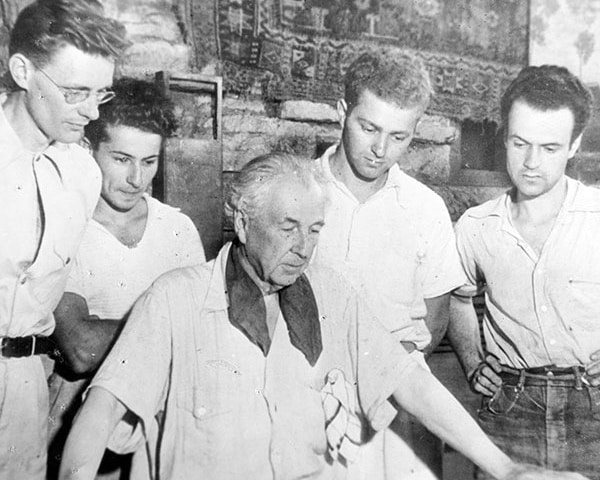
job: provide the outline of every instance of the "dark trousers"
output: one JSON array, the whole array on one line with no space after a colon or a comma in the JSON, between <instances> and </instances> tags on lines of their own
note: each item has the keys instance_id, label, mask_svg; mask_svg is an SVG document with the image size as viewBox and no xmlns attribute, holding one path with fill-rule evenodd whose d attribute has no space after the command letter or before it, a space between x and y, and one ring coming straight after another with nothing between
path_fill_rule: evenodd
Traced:
<instances>
[{"instance_id":1,"label":"dark trousers","mask_svg":"<svg viewBox=\"0 0 600 480\"><path fill-rule=\"evenodd\" d=\"M506 375L502 386L493 397L483 399L482 406L478 413L479 422L482 428L503 451L516 461L534 464L555 470L567 470L579 472L593 480L600 480L600 390L585 384L579 372L569 376L553 378L541 375L521 379L516 375ZM486 479L491 478L479 471L477 479Z\"/></svg>"}]
</instances>

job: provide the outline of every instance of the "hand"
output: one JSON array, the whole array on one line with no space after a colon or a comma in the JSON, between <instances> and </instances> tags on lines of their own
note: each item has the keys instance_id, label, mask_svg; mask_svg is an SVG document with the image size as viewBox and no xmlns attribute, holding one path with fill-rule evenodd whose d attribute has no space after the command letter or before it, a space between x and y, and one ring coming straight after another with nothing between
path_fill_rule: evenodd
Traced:
<instances>
[{"instance_id":1,"label":"hand","mask_svg":"<svg viewBox=\"0 0 600 480\"><path fill-rule=\"evenodd\" d=\"M502 380L499 375L503 369L495 356L491 355L487 355L484 361L480 363L478 367L472 373L469 378L469 383L472 390L487 396L493 396L494 394L502 384Z\"/></svg>"},{"instance_id":2,"label":"hand","mask_svg":"<svg viewBox=\"0 0 600 480\"><path fill-rule=\"evenodd\" d=\"M580 474L572 472L566 472L550 471L538 466L523 464L516 464L514 468L505 476L500 480L590 480Z\"/></svg>"},{"instance_id":3,"label":"hand","mask_svg":"<svg viewBox=\"0 0 600 480\"><path fill-rule=\"evenodd\" d=\"M600 386L600 349L590 355L590 363L587 364L585 368L585 377L592 386L596 387Z\"/></svg>"}]
</instances>

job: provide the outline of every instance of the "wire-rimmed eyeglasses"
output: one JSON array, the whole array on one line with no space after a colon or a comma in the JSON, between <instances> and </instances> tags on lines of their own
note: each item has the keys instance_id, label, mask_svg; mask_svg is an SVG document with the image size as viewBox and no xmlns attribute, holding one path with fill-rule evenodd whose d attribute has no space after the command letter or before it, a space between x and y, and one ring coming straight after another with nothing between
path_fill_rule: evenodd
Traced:
<instances>
[{"instance_id":1,"label":"wire-rimmed eyeglasses","mask_svg":"<svg viewBox=\"0 0 600 480\"><path fill-rule=\"evenodd\" d=\"M83 102L88 99L90 95L95 94L96 102L98 105L106 103L113 99L116 95L115 92L109 89L104 89L94 92L91 90L83 88L73 88L61 86L55 82L51 76L38 66L34 64L36 69L40 71L49 81L57 87L64 97L67 104L75 104Z\"/></svg>"}]
</instances>

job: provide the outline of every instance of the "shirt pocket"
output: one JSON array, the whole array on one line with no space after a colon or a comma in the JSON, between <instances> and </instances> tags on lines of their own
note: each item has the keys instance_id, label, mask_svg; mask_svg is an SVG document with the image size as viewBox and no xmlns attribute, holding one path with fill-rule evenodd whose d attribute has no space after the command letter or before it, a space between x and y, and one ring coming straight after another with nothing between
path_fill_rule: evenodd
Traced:
<instances>
[{"instance_id":1,"label":"shirt pocket","mask_svg":"<svg viewBox=\"0 0 600 480\"><path fill-rule=\"evenodd\" d=\"M555 286L555 300L560 309L560 313L566 324L580 330L587 331L600 331L600 269L597 271L588 270L569 273L563 282Z\"/></svg>"},{"instance_id":2,"label":"shirt pocket","mask_svg":"<svg viewBox=\"0 0 600 480\"><path fill-rule=\"evenodd\" d=\"M236 368L225 361L217 361L207 362L203 365L196 365L194 377L184 382L185 386L177 392L177 405L187 413L199 428L203 423L213 421L231 414L235 411L235 391L239 387L235 377L240 374Z\"/></svg>"},{"instance_id":3,"label":"shirt pocket","mask_svg":"<svg viewBox=\"0 0 600 480\"><path fill-rule=\"evenodd\" d=\"M234 416L235 411L234 402L235 394L232 390L233 386L224 384L223 380L216 375L209 372L207 368L196 368L197 375L202 381L188 379L181 383L178 389L176 401L178 412L178 427L183 438L182 447L189 456L198 456L198 461L202 464L213 464L222 454L231 448L227 441L231 432L232 426L236 424ZM230 383L225 380L225 384Z\"/></svg>"}]
</instances>

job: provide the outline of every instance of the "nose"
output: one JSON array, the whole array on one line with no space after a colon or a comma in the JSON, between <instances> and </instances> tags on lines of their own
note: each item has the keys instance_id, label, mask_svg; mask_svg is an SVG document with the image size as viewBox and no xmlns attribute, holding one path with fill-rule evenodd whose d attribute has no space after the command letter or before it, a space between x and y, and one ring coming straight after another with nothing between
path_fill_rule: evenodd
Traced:
<instances>
[{"instance_id":1,"label":"nose","mask_svg":"<svg viewBox=\"0 0 600 480\"><path fill-rule=\"evenodd\" d=\"M371 147L372 153L378 158L384 157L387 149L387 139L386 135L381 133L377 134Z\"/></svg>"},{"instance_id":2,"label":"nose","mask_svg":"<svg viewBox=\"0 0 600 480\"><path fill-rule=\"evenodd\" d=\"M539 166L541 162L541 158L539 149L532 146L530 146L525 153L525 157L523 163L524 166L529 169L534 169Z\"/></svg>"},{"instance_id":3,"label":"nose","mask_svg":"<svg viewBox=\"0 0 600 480\"><path fill-rule=\"evenodd\" d=\"M140 165L134 162L132 162L129 168L127 179L128 183L135 188L139 188L142 184L142 170Z\"/></svg>"},{"instance_id":4,"label":"nose","mask_svg":"<svg viewBox=\"0 0 600 480\"><path fill-rule=\"evenodd\" d=\"M85 101L80 104L79 113L83 116L87 118L91 121L97 120L99 116L98 103L95 95L90 95Z\"/></svg>"},{"instance_id":5,"label":"nose","mask_svg":"<svg viewBox=\"0 0 600 480\"><path fill-rule=\"evenodd\" d=\"M294 242L291 251L303 259L308 259L312 253L312 249L314 248L314 242L308 238L308 234L304 232L298 231L294 238Z\"/></svg>"}]
</instances>

